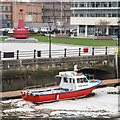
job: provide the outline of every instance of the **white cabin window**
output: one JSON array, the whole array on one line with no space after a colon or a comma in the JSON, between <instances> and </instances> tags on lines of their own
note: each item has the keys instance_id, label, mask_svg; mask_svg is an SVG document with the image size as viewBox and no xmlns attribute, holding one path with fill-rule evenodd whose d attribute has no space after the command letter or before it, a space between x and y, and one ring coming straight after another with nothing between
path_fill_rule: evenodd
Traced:
<instances>
[{"instance_id":1,"label":"white cabin window","mask_svg":"<svg viewBox=\"0 0 120 120\"><path fill-rule=\"evenodd\" d=\"M77 78L77 83L82 83L87 82L89 81L85 78Z\"/></svg>"},{"instance_id":2,"label":"white cabin window","mask_svg":"<svg viewBox=\"0 0 120 120\"><path fill-rule=\"evenodd\" d=\"M73 77L73 83L75 83L75 79Z\"/></svg>"},{"instance_id":3,"label":"white cabin window","mask_svg":"<svg viewBox=\"0 0 120 120\"><path fill-rule=\"evenodd\" d=\"M68 82L67 78L64 78L64 82L67 83L68 83Z\"/></svg>"}]
</instances>

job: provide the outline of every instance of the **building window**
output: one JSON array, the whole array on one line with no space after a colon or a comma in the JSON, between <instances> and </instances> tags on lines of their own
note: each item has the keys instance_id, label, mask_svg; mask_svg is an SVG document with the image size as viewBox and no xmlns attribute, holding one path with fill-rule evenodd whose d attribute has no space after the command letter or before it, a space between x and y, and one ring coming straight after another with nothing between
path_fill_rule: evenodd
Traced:
<instances>
[{"instance_id":1,"label":"building window","mask_svg":"<svg viewBox=\"0 0 120 120\"><path fill-rule=\"evenodd\" d=\"M84 17L84 14L80 14L80 17Z\"/></svg>"},{"instance_id":2,"label":"building window","mask_svg":"<svg viewBox=\"0 0 120 120\"><path fill-rule=\"evenodd\" d=\"M112 7L117 7L117 2L112 2Z\"/></svg>"},{"instance_id":3,"label":"building window","mask_svg":"<svg viewBox=\"0 0 120 120\"><path fill-rule=\"evenodd\" d=\"M118 16L114 13L113 12L112 17L116 17Z\"/></svg>"},{"instance_id":4,"label":"building window","mask_svg":"<svg viewBox=\"0 0 120 120\"><path fill-rule=\"evenodd\" d=\"M1 11L10 11L10 6L1 6Z\"/></svg>"},{"instance_id":5,"label":"building window","mask_svg":"<svg viewBox=\"0 0 120 120\"><path fill-rule=\"evenodd\" d=\"M78 14L75 14L75 17L78 17Z\"/></svg>"},{"instance_id":6,"label":"building window","mask_svg":"<svg viewBox=\"0 0 120 120\"><path fill-rule=\"evenodd\" d=\"M88 3L88 6L91 7L95 7L95 2L92 2Z\"/></svg>"},{"instance_id":7,"label":"building window","mask_svg":"<svg viewBox=\"0 0 120 120\"><path fill-rule=\"evenodd\" d=\"M85 7L85 6L84 2L80 2L80 7Z\"/></svg>"},{"instance_id":8,"label":"building window","mask_svg":"<svg viewBox=\"0 0 120 120\"><path fill-rule=\"evenodd\" d=\"M100 2L96 2L96 7L100 7Z\"/></svg>"},{"instance_id":9,"label":"building window","mask_svg":"<svg viewBox=\"0 0 120 120\"><path fill-rule=\"evenodd\" d=\"M112 14L110 13L108 13L108 17L112 17Z\"/></svg>"},{"instance_id":10,"label":"building window","mask_svg":"<svg viewBox=\"0 0 120 120\"><path fill-rule=\"evenodd\" d=\"M71 5L71 7L74 7L74 2L72 2Z\"/></svg>"},{"instance_id":11,"label":"building window","mask_svg":"<svg viewBox=\"0 0 120 120\"><path fill-rule=\"evenodd\" d=\"M101 5L101 7L107 7L107 3L106 2L102 2Z\"/></svg>"},{"instance_id":12,"label":"building window","mask_svg":"<svg viewBox=\"0 0 120 120\"><path fill-rule=\"evenodd\" d=\"M109 7L113 6L112 5L110 1L109 3Z\"/></svg>"},{"instance_id":13,"label":"building window","mask_svg":"<svg viewBox=\"0 0 120 120\"><path fill-rule=\"evenodd\" d=\"M10 15L7 15L3 14L2 17L2 19L6 19L9 20L10 19Z\"/></svg>"},{"instance_id":14,"label":"building window","mask_svg":"<svg viewBox=\"0 0 120 120\"><path fill-rule=\"evenodd\" d=\"M76 1L75 6L76 7L78 7L78 3Z\"/></svg>"},{"instance_id":15,"label":"building window","mask_svg":"<svg viewBox=\"0 0 120 120\"><path fill-rule=\"evenodd\" d=\"M120 0L118 3L118 7L120 7Z\"/></svg>"},{"instance_id":16,"label":"building window","mask_svg":"<svg viewBox=\"0 0 120 120\"><path fill-rule=\"evenodd\" d=\"M94 29L96 28L92 25L89 25L88 28L88 32L87 30L88 35L94 35L95 31Z\"/></svg>"}]
</instances>

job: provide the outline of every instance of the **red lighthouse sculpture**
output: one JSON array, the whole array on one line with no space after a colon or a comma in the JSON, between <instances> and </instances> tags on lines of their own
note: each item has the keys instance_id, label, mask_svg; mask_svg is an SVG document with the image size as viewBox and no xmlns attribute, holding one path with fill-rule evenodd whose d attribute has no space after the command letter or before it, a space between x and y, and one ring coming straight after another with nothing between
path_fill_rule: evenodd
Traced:
<instances>
[{"instance_id":1,"label":"red lighthouse sculpture","mask_svg":"<svg viewBox=\"0 0 120 120\"><path fill-rule=\"evenodd\" d=\"M13 35L14 38L20 39L24 39L29 37L29 31L27 27L26 29L24 25L23 14L23 10L21 7L20 12L19 18L18 27L16 28L14 28Z\"/></svg>"}]
</instances>

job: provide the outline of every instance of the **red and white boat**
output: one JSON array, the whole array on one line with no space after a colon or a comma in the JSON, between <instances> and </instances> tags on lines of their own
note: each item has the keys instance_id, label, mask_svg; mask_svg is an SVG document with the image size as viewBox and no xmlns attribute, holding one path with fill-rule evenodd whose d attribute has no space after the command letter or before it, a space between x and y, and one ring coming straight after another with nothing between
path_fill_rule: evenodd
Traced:
<instances>
[{"instance_id":1,"label":"red and white boat","mask_svg":"<svg viewBox=\"0 0 120 120\"><path fill-rule=\"evenodd\" d=\"M56 75L56 77L60 77L61 79L61 81L59 87L53 88L53 87L45 89L36 89L32 90L28 89L24 89L21 93L22 93L22 98L27 101L29 101L35 103L39 103L55 101L67 99L83 97L86 96L92 92L92 90L96 88L101 82L100 80L89 79L89 81L86 76L81 73L78 73L76 66L74 67L74 71L59 72L59 75Z\"/></svg>"}]
</instances>

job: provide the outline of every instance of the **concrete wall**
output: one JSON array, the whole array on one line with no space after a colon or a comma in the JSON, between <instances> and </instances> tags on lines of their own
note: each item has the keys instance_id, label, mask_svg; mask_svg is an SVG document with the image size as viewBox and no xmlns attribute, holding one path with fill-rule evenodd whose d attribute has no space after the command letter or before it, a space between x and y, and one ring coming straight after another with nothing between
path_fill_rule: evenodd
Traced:
<instances>
[{"instance_id":1,"label":"concrete wall","mask_svg":"<svg viewBox=\"0 0 120 120\"><path fill-rule=\"evenodd\" d=\"M59 83L59 79L54 77L56 76L55 75L59 73L61 71L69 70L73 70L74 65L78 65L78 68L81 69L87 69L92 68L100 69L107 72L106 77L111 78L109 77L114 78L115 76L114 57L114 55L103 55L99 56L88 56L72 57L68 57L62 58L64 57L58 58L50 58L52 59L47 58L35 59L17 60L10 60L2 61L3 64L2 65L3 68L2 73L2 87L3 91L15 90L22 89L25 87L29 86L38 85L40 84L44 86L46 84L50 83L55 82ZM100 77L99 79L102 79L102 77L105 72L103 72ZM99 72L95 74L101 74Z\"/></svg>"},{"instance_id":2,"label":"concrete wall","mask_svg":"<svg viewBox=\"0 0 120 120\"><path fill-rule=\"evenodd\" d=\"M102 20L110 22L109 26L110 25L118 25L117 22L118 22L118 18L116 17L110 18L106 17L108 18L102 17L71 17L71 22L70 20L71 25L95 25L101 21L99 20Z\"/></svg>"}]
</instances>

